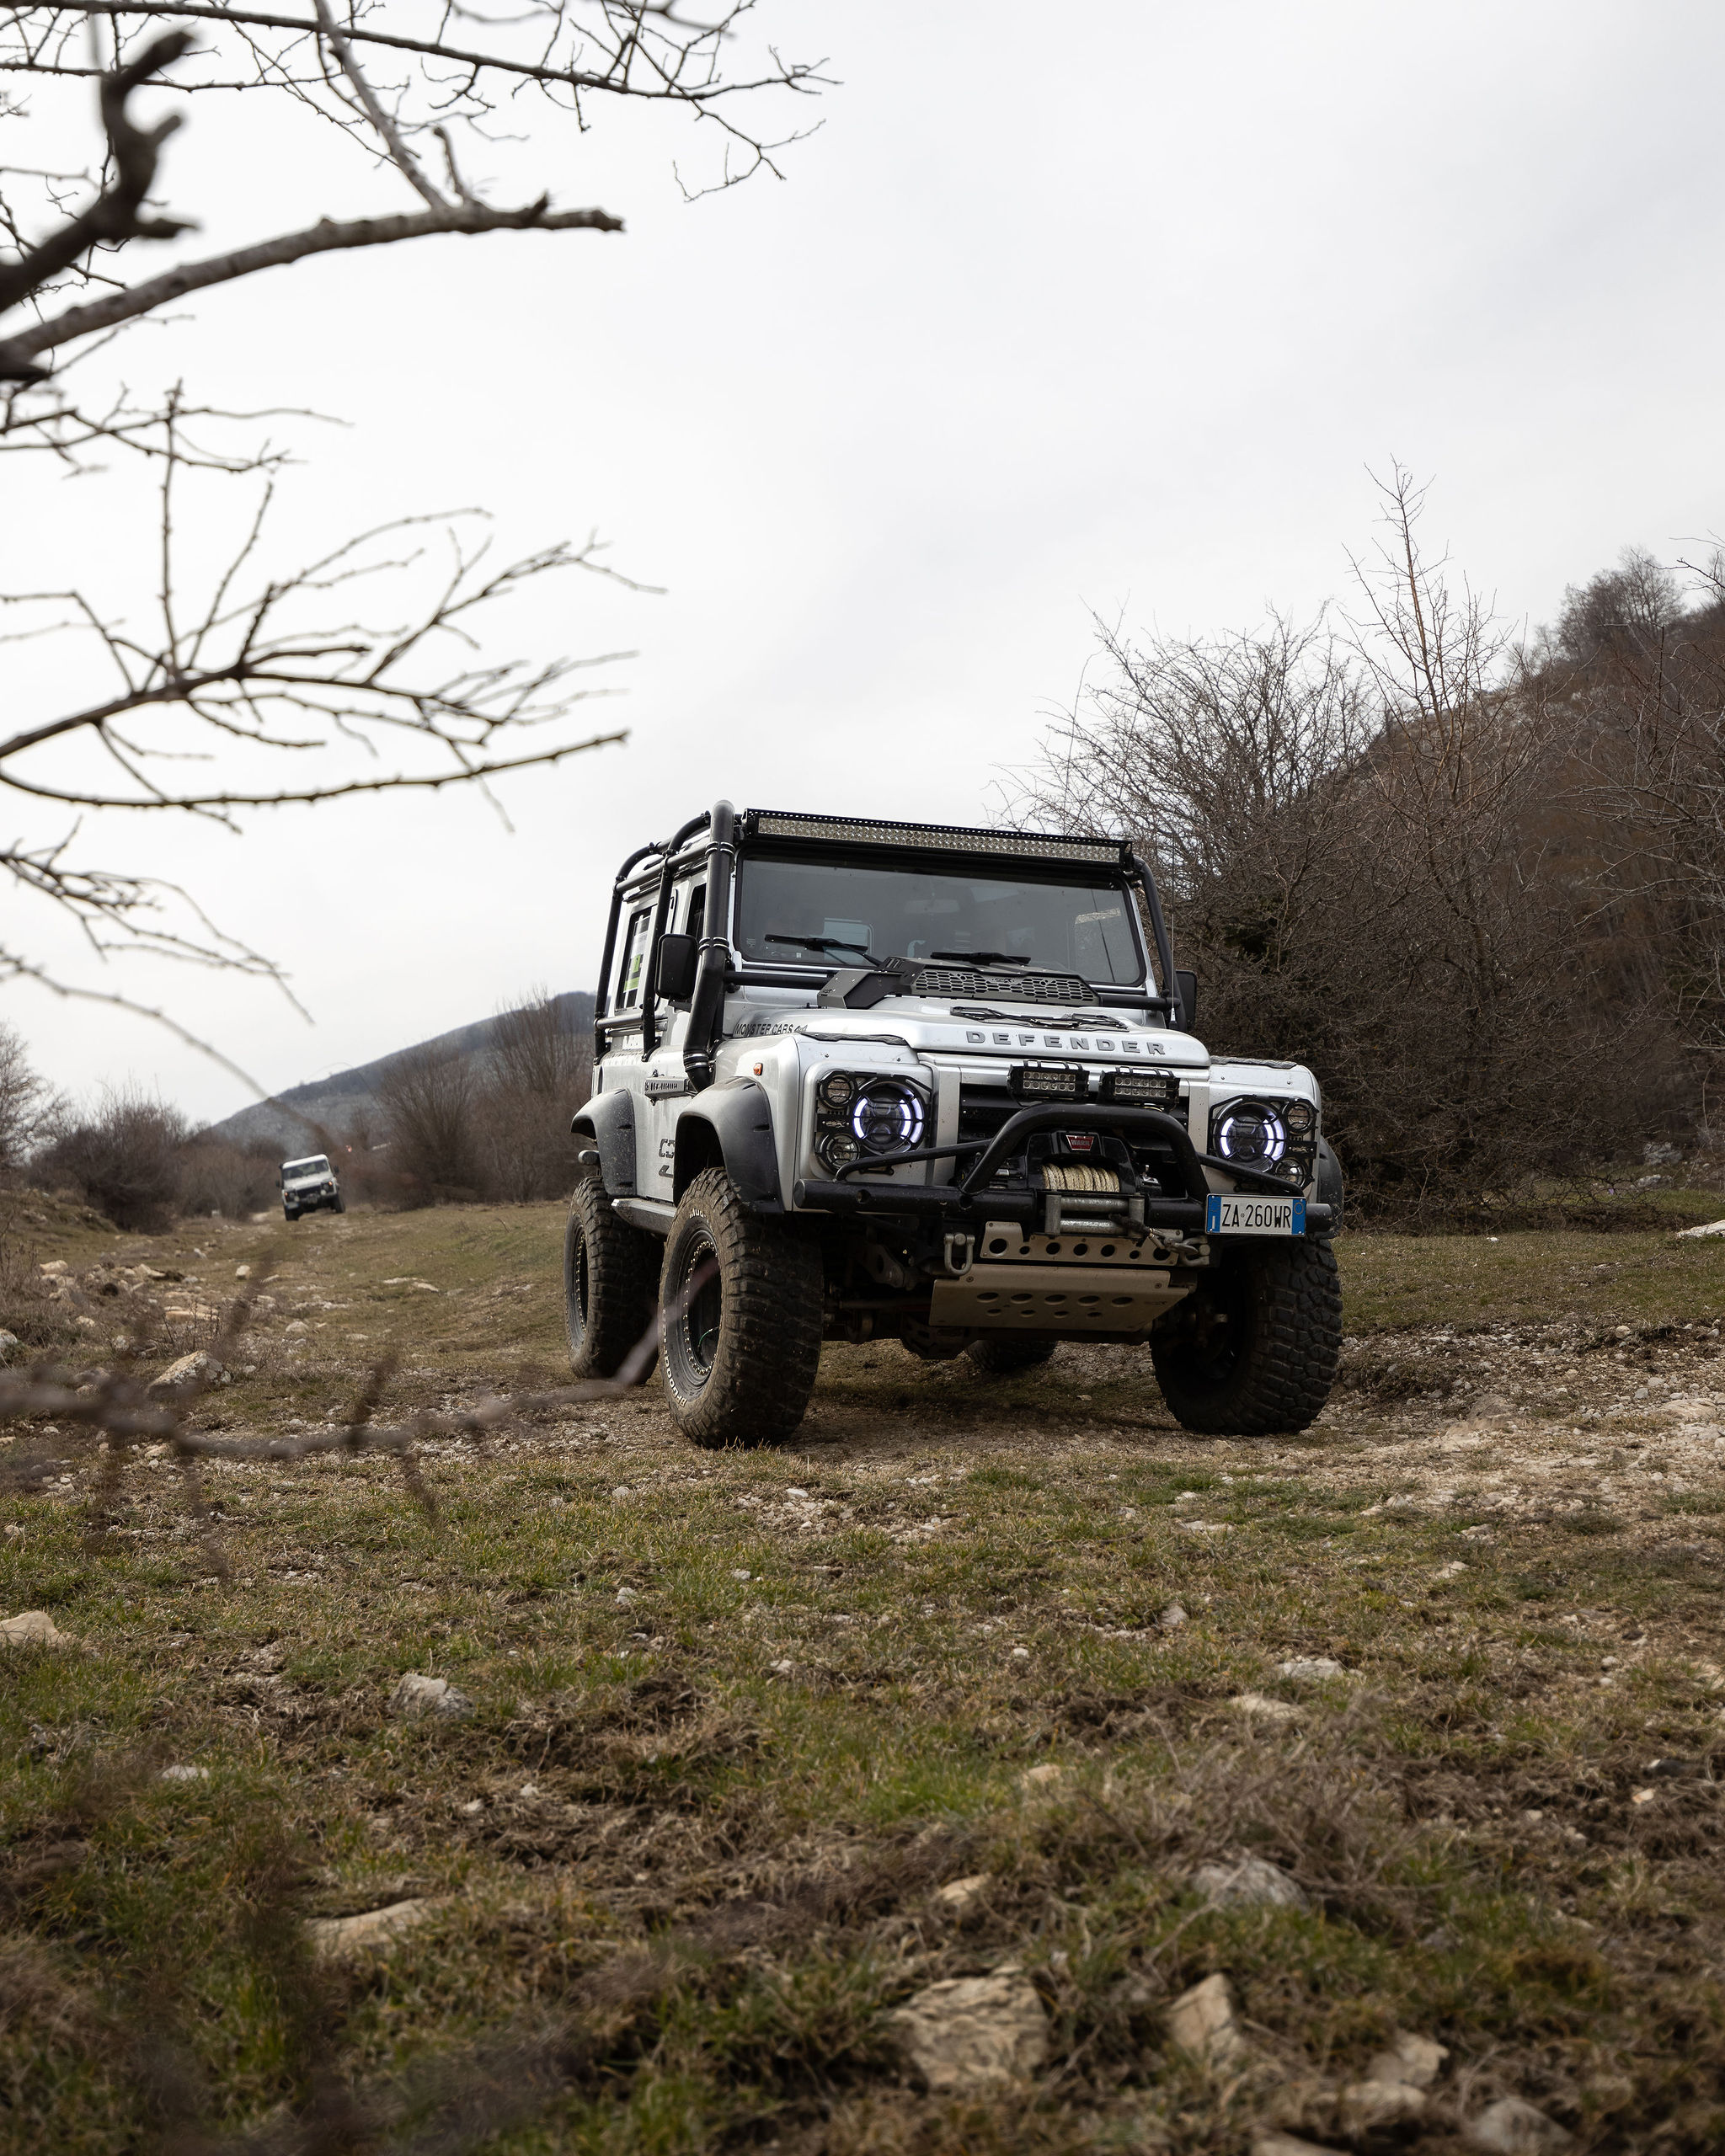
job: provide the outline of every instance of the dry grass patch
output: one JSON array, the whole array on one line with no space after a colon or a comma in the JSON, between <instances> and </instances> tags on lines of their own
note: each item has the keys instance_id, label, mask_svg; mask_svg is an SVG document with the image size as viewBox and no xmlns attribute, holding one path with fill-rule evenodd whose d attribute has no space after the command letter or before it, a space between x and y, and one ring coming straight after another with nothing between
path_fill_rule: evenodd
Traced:
<instances>
[{"instance_id":1,"label":"dry grass patch","mask_svg":"<svg viewBox=\"0 0 1725 2156\"><path fill-rule=\"evenodd\" d=\"M811 1422L784 1452L708 1455L678 1445L653 1393L548 1416L483 1448L462 1438L426 1447L433 1522L379 1460L216 1466L206 1476L230 1577L216 1577L164 1465L131 1472L109 1536L89 1549L83 1471L12 1502L0 1549L0 1603L49 1610L77 1649L8 1653L0 1700L0 2009L9 2033L4 2116L20 2147L128 2150L163 2132L222 2137L268 2126L271 2148L430 2145L526 2151L1236 2149L1272 2120L1361 2154L1386 2143L1341 2114L1337 2095L1401 2029L1449 2047L1425 2113L1391 2140L1438 2152L1495 2095L1534 2101L1589 2150L1711 2150L1725 2127L1717 1778L1725 1759L1717 1490L1725 1382L1712 1321L1722 1251L1611 1238L1549 1236L1475 1274L1473 1243L1347 1240L1355 1377L1313 1432L1265 1444L1196 1441L1172 1427L1139 1353L1066 1348L1038 1376L995 1383L884 1347L829 1351ZM234 1380L196 1412L228 1431L264 1434L339 1415L368 1362L393 1353L393 1406L443 1406L558 1375L558 1214L527 1208L308 1219L294 1231ZM931 2095L904 2063L889 2014L926 1986L1018 1964L1047 2015L1049 2052L1031 2087ZM1170 2046L1170 2002L1216 1971L1236 1991L1249 2063L1218 2075ZM121 1251L217 1294L270 1238L204 1223ZM425 1913L387 1949L314 1964L301 1924L412 1901ZM403 1720L388 1705L403 1671L449 1678L473 1710ZM1443 1315L1445 1283L1531 1280L1467 1329ZM1204 1878L1258 1864L1288 1882L1281 1899L1211 1899ZM1608 1262L1632 1277L1569 1315L1550 1285Z\"/></svg>"}]
</instances>

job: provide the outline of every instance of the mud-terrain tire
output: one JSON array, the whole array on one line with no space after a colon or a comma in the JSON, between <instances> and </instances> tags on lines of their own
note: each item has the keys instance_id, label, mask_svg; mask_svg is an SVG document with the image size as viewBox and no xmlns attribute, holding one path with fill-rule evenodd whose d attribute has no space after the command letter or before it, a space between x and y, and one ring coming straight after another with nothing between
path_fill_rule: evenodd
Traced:
<instances>
[{"instance_id":1,"label":"mud-terrain tire","mask_svg":"<svg viewBox=\"0 0 1725 2156\"><path fill-rule=\"evenodd\" d=\"M965 1350L980 1372L991 1376L1007 1376L1033 1369L1049 1362L1057 1342L1031 1335L1002 1331L972 1337Z\"/></svg>"},{"instance_id":2,"label":"mud-terrain tire","mask_svg":"<svg viewBox=\"0 0 1725 2156\"><path fill-rule=\"evenodd\" d=\"M748 1211L724 1168L703 1170L687 1187L666 1240L660 1285L660 1341L662 1380L672 1420L683 1436L706 1448L771 1444L788 1438L803 1419L815 1381L822 1339L822 1267L819 1247L788 1223Z\"/></svg>"},{"instance_id":3,"label":"mud-terrain tire","mask_svg":"<svg viewBox=\"0 0 1725 2156\"><path fill-rule=\"evenodd\" d=\"M573 1193L565 1236L563 1268L566 1326L571 1370L579 1378L612 1377L652 1322L659 1247L657 1237L625 1224L613 1210L600 1177L583 1177Z\"/></svg>"},{"instance_id":4,"label":"mud-terrain tire","mask_svg":"<svg viewBox=\"0 0 1725 2156\"><path fill-rule=\"evenodd\" d=\"M1151 1337L1152 1362L1166 1403L1182 1427L1197 1434L1250 1437L1294 1433L1306 1428L1322 1411L1332 1387L1340 1353L1342 1310L1338 1270L1330 1241L1303 1238L1284 1245L1225 1246L1215 1272L1165 1318Z\"/></svg>"},{"instance_id":5,"label":"mud-terrain tire","mask_svg":"<svg viewBox=\"0 0 1725 2156\"><path fill-rule=\"evenodd\" d=\"M345 1210L344 1202L341 1196L338 1195L330 1203L328 1209L338 1214L344 1214Z\"/></svg>"},{"instance_id":6,"label":"mud-terrain tire","mask_svg":"<svg viewBox=\"0 0 1725 2156\"><path fill-rule=\"evenodd\" d=\"M290 1223L296 1221L299 1217L297 1209L290 1208L284 1204L284 1219Z\"/></svg>"}]
</instances>

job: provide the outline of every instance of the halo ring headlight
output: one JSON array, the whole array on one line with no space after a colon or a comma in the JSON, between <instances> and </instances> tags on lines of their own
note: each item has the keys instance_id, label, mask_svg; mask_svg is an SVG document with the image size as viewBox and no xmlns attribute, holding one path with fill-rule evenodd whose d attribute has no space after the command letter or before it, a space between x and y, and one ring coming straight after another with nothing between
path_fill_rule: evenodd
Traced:
<instances>
[{"instance_id":1,"label":"halo ring headlight","mask_svg":"<svg viewBox=\"0 0 1725 2156\"><path fill-rule=\"evenodd\" d=\"M1235 1102L1216 1119L1214 1149L1221 1158L1263 1170L1273 1168L1283 1158L1288 1149L1288 1129L1280 1113L1265 1102L1248 1100Z\"/></svg>"},{"instance_id":2,"label":"halo ring headlight","mask_svg":"<svg viewBox=\"0 0 1725 2156\"><path fill-rule=\"evenodd\" d=\"M847 1118L848 1131L863 1153L879 1158L916 1149L921 1140L927 1119L922 1096L915 1087L900 1080L879 1077L862 1082L851 1103Z\"/></svg>"}]
</instances>

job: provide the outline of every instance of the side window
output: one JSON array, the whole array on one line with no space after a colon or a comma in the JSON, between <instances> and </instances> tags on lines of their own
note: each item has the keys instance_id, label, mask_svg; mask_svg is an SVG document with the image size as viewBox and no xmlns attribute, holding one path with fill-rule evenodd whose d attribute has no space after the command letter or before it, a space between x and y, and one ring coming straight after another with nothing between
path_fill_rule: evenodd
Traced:
<instances>
[{"instance_id":1,"label":"side window","mask_svg":"<svg viewBox=\"0 0 1725 2156\"><path fill-rule=\"evenodd\" d=\"M639 1008L647 947L652 917L651 908L642 908L631 915L620 964L618 992L615 1007L619 1012Z\"/></svg>"},{"instance_id":2,"label":"side window","mask_svg":"<svg viewBox=\"0 0 1725 2156\"><path fill-rule=\"evenodd\" d=\"M705 882L694 886L690 895L683 932L698 940L703 933L706 894Z\"/></svg>"}]
</instances>

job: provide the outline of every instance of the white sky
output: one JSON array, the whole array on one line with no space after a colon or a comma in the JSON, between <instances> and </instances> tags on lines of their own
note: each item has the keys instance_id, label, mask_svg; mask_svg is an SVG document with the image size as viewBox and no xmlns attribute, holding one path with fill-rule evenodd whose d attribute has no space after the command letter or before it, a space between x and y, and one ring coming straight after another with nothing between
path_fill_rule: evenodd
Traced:
<instances>
[{"instance_id":1,"label":"white sky","mask_svg":"<svg viewBox=\"0 0 1725 2156\"><path fill-rule=\"evenodd\" d=\"M1725 403L1717 392L1725 253L1717 109L1725 16L1701 4L1409 5L1099 0L1070 12L1009 0L764 0L763 27L794 57L826 56L841 86L790 116L825 122L772 179L686 207L668 171L694 144L626 113L577 139L543 128L512 169L627 217L628 233L452 240L301 264L201 298L189 326L137 333L122 358L135 386L184 376L208 401L314 407L350 424L284 424L308 462L286 482L278 534L296 551L384 515L483 502L507 552L597 528L627 574L667 588L657 599L558 586L498 621L494 654L638 647L622 701L591 707L629 743L499 787L515 835L480 800L451 795L261 817L237 841L132 817L80 837L83 859L174 877L229 928L285 963L312 1026L264 985L142 965L95 967L11 899L7 931L83 980L163 1001L270 1086L288 1086L481 1016L531 985L591 986L616 860L711 802L990 821L1000 772L1030 760L1050 711L1071 701L1092 647L1092 610L1178 633L1252 623L1271 602L1307 611L1341 588L1375 515L1369 478L1395 455L1435 482L1427 531L1513 618L1549 618L1563 591L1637 542L1665 556L1725 523ZM164 199L205 220L194 253L361 204L344 164L307 173L304 136L238 131L200 99L170 150ZM235 1081L149 1024L12 988L1 1006L62 1086L137 1081L211 1118L244 1103ZM121 588L141 558L119 498L8 467L0 590L40 587L53 572ZM9 664L8 712L45 715L66 686L28 654Z\"/></svg>"}]
</instances>

